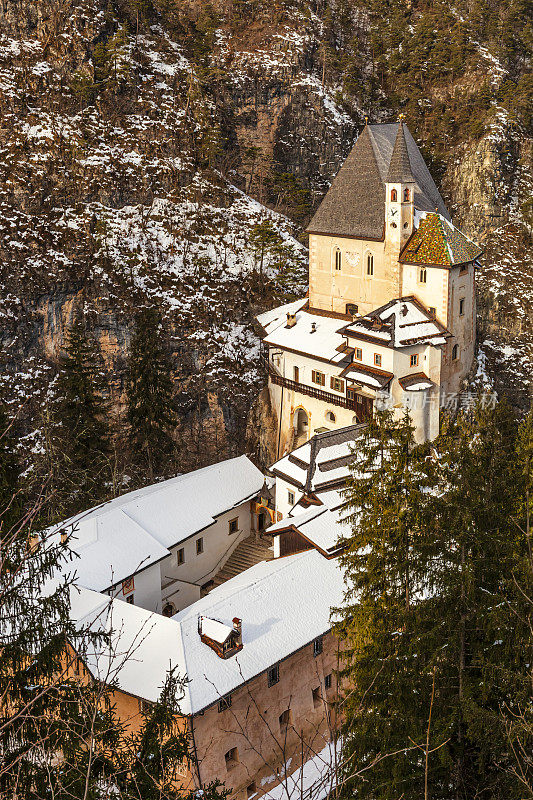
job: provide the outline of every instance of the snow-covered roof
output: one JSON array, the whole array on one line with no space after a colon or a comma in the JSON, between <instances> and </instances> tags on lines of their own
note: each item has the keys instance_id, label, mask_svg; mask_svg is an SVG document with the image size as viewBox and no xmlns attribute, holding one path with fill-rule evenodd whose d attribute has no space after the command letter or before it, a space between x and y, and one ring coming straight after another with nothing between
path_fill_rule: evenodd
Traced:
<instances>
[{"instance_id":1,"label":"snow-covered roof","mask_svg":"<svg viewBox=\"0 0 533 800\"><path fill-rule=\"evenodd\" d=\"M404 391L420 391L432 388L435 384L422 372L421 372L405 376L399 379L399 382Z\"/></svg>"},{"instance_id":2,"label":"snow-covered roof","mask_svg":"<svg viewBox=\"0 0 533 800\"><path fill-rule=\"evenodd\" d=\"M107 588L167 556L170 548L212 525L218 516L257 494L263 486L264 476L247 457L243 455L128 493L80 514L57 526L51 531L52 535L62 529L73 530L70 547L79 556L72 563L80 585L99 591Z\"/></svg>"},{"instance_id":3,"label":"snow-covered roof","mask_svg":"<svg viewBox=\"0 0 533 800\"><path fill-rule=\"evenodd\" d=\"M271 471L276 475L287 480L307 493L320 491L326 488L334 488L333 484L341 487L349 474L349 465L353 459L353 450L365 424L346 426L346 427L332 431L316 434L307 442L281 458L271 467Z\"/></svg>"},{"instance_id":4,"label":"snow-covered roof","mask_svg":"<svg viewBox=\"0 0 533 800\"><path fill-rule=\"evenodd\" d=\"M296 323L291 327L287 327L287 306L283 306L275 311L280 312L276 318L271 320L266 328L268 332L263 342L271 346L284 348L336 363L344 357L339 351L344 342L343 336L337 332L346 315L330 316L321 314L295 307L291 313L295 313ZM266 315L262 315L257 319L265 327L262 321Z\"/></svg>"},{"instance_id":5,"label":"snow-covered roof","mask_svg":"<svg viewBox=\"0 0 533 800\"><path fill-rule=\"evenodd\" d=\"M234 631L233 627L223 624L218 620L202 616L199 622L199 629L203 635L220 644L224 644L232 634Z\"/></svg>"},{"instance_id":6,"label":"snow-covered roof","mask_svg":"<svg viewBox=\"0 0 533 800\"><path fill-rule=\"evenodd\" d=\"M218 587L171 619L85 589L72 587L72 616L79 628L89 625L94 630L113 631L111 644L102 643L86 652L85 661L93 675L103 680L116 677L119 689L150 701L157 701L168 667L177 667L178 672L187 679L180 707L183 714L197 713L331 629L330 609L341 604L344 593L343 573L336 559L326 559L315 550L258 564ZM201 640L198 631L198 616L204 616L230 627L235 616L242 618L243 649L235 656L223 659Z\"/></svg>"},{"instance_id":7,"label":"snow-covered roof","mask_svg":"<svg viewBox=\"0 0 533 800\"><path fill-rule=\"evenodd\" d=\"M287 323L287 314L294 314L305 306L308 302L308 298L305 297L298 300L288 303L265 312L256 318L265 331L268 335L278 327Z\"/></svg>"},{"instance_id":8,"label":"snow-covered roof","mask_svg":"<svg viewBox=\"0 0 533 800\"><path fill-rule=\"evenodd\" d=\"M338 550L338 540L349 531L343 519L345 513L342 507L333 510L325 505L311 507L307 511L299 512L295 507L290 515L269 528L269 533L274 535L290 529L295 529L320 550L328 556Z\"/></svg>"},{"instance_id":9,"label":"snow-covered roof","mask_svg":"<svg viewBox=\"0 0 533 800\"><path fill-rule=\"evenodd\" d=\"M415 297L410 296L390 301L385 305L346 325L339 330L346 336L358 340L369 341L389 347L398 348L420 344L443 345L450 334L445 327L434 318Z\"/></svg>"}]
</instances>

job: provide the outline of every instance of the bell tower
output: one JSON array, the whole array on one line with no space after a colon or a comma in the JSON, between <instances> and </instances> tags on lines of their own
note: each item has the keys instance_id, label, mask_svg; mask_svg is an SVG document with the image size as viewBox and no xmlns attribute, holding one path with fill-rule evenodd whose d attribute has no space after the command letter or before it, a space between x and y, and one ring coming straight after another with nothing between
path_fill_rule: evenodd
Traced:
<instances>
[{"instance_id":1,"label":"bell tower","mask_svg":"<svg viewBox=\"0 0 533 800\"><path fill-rule=\"evenodd\" d=\"M414 221L414 197L415 179L412 172L405 134L403 119L401 115L385 184L385 232L386 248L389 254L392 272L397 274L397 292L401 290L400 266L397 261L401 249L413 231Z\"/></svg>"}]
</instances>

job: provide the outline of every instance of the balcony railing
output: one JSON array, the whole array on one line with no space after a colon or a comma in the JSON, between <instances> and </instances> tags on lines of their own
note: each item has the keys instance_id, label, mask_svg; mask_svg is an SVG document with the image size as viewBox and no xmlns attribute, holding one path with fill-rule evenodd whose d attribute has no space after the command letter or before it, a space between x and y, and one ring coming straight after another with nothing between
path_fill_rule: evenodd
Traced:
<instances>
[{"instance_id":1,"label":"balcony railing","mask_svg":"<svg viewBox=\"0 0 533 800\"><path fill-rule=\"evenodd\" d=\"M275 384L328 403L334 405L354 411L359 416L363 416L361 404L347 397L333 394L317 387L306 385L281 376L274 366L265 356L262 360L268 372L270 380Z\"/></svg>"}]
</instances>

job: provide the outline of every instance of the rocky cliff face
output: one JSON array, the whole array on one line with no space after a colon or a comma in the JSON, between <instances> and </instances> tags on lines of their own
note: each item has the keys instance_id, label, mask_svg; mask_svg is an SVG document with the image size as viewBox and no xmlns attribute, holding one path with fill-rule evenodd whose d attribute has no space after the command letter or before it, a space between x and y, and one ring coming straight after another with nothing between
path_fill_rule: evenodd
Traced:
<instances>
[{"instance_id":1,"label":"rocky cliff face","mask_svg":"<svg viewBox=\"0 0 533 800\"><path fill-rule=\"evenodd\" d=\"M74 309L83 308L89 333L101 344L116 419L124 410L123 378L134 311L142 303L162 307L171 333L180 416L181 469L189 469L249 448L268 457L270 422L259 437L260 418L249 412L263 383L252 317L264 307L306 290L305 224L353 142L366 111L373 119L389 119L397 113L387 101L385 79L369 61L373 52L366 10L320 2L202 2L176 3L97 0L0 0L0 325L3 356L3 388L24 439L24 458L30 471L41 447L42 410L53 390L54 371ZM441 166L443 190L459 225L487 245L487 264L480 276L484 351L496 365L510 338L521 332L515 369L522 373L530 341L531 267L526 265L524 235L530 179L526 167L531 147L522 128L498 111L492 126L456 141ZM249 234L264 217L272 220L285 255L265 257L262 271ZM433 103L444 91L437 81L427 88ZM431 150L431 135L421 127L418 134ZM501 65L494 65L494 80L502 82ZM525 399L525 376L517 382Z\"/></svg>"}]
</instances>

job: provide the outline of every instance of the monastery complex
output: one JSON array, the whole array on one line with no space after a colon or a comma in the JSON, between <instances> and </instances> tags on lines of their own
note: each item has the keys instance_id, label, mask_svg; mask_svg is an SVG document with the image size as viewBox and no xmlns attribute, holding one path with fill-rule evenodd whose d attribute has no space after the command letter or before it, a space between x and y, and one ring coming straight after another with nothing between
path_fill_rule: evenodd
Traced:
<instances>
[{"instance_id":1,"label":"monastery complex","mask_svg":"<svg viewBox=\"0 0 533 800\"><path fill-rule=\"evenodd\" d=\"M482 251L455 227L418 148L405 123L366 125L309 225L309 292L306 298L260 315L272 404L279 419L278 456L317 433L365 421L378 403L392 406L399 415L409 407L419 442L438 435L440 401L445 394L457 392L472 368L475 342L475 265Z\"/></svg>"},{"instance_id":2,"label":"monastery complex","mask_svg":"<svg viewBox=\"0 0 533 800\"><path fill-rule=\"evenodd\" d=\"M277 457L267 477L244 455L130 493L78 515L50 532L51 538L67 536L73 555L72 617L79 629L106 630L110 640L82 651L71 641L76 673L88 680L116 681L116 707L125 725L135 729L147 704L156 703L169 666L186 679L177 722L190 735L192 758L177 769L184 787L199 789L218 778L237 800L285 798L292 784L298 797L310 772L331 784L338 727L336 696L340 649L332 629L331 610L344 602L344 578L338 560L343 532L343 488L357 458L358 438L378 404L389 405L399 415L409 406L419 441L434 439L438 432L441 394L458 391L473 366L475 335L475 265L481 250L456 229L411 134L403 123L366 126L309 225L309 291L307 297L260 315L271 401L278 420Z\"/></svg>"}]
</instances>

